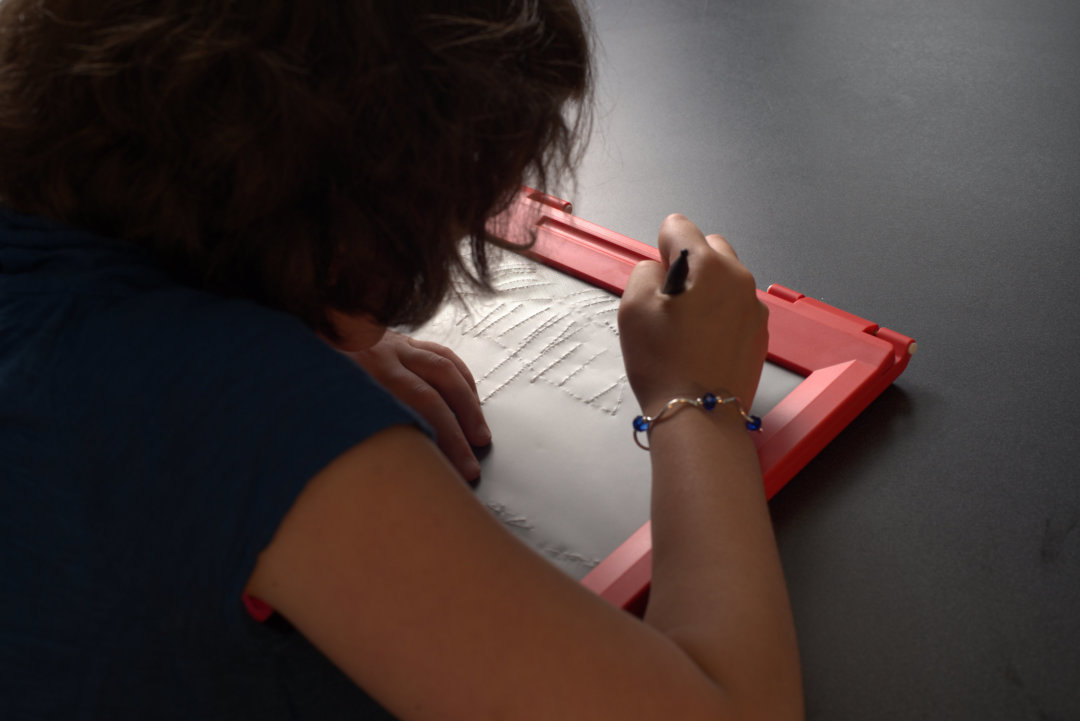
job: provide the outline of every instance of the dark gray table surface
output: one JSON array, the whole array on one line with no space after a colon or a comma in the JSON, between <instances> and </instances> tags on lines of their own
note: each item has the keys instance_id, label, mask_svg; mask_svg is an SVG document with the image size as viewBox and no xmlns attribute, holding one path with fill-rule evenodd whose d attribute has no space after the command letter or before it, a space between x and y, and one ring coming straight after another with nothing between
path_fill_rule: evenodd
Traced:
<instances>
[{"instance_id":1,"label":"dark gray table surface","mask_svg":"<svg viewBox=\"0 0 1080 721\"><path fill-rule=\"evenodd\" d=\"M591 0L599 51L596 132L573 195L578 215L650 243L663 216L676 210L731 241L763 287L775 281L916 338L920 349L903 376L772 501L772 509L800 635L809 719L1080 719L1080 396L1074 384L1080 304L1080 3L1073 0L727 0Z\"/></svg>"}]
</instances>

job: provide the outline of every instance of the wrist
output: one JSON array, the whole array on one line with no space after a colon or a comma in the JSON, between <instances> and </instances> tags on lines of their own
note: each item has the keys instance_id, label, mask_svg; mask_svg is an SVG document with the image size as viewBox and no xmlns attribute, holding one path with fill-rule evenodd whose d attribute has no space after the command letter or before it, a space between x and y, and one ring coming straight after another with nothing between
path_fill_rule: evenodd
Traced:
<instances>
[{"instance_id":1,"label":"wrist","mask_svg":"<svg viewBox=\"0 0 1080 721\"><path fill-rule=\"evenodd\" d=\"M682 478L699 471L711 479L745 477L757 480L750 483L760 485L760 464L752 433L748 432L737 413L732 408L724 408L712 413L686 411L675 416L668 421L657 425L648 442L650 461L654 469L663 468L668 470L665 483L672 484L676 478Z\"/></svg>"},{"instance_id":2,"label":"wrist","mask_svg":"<svg viewBox=\"0 0 1080 721\"><path fill-rule=\"evenodd\" d=\"M683 411L699 411L712 416L718 411L732 415L741 421L742 426L749 431L759 431L761 427L761 419L750 414L739 397L724 389L719 389L715 392L706 392L696 396L676 396L667 401L655 415L641 414L633 420L634 438L636 444L644 450L649 450L649 446L642 439L643 435L647 440L657 426L672 419Z\"/></svg>"}]
</instances>

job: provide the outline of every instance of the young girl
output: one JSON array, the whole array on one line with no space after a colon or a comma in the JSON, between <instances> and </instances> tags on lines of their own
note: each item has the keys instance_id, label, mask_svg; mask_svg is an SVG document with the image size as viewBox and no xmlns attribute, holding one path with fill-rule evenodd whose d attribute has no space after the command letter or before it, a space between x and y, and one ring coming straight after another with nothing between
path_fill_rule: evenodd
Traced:
<instances>
[{"instance_id":1,"label":"young girl","mask_svg":"<svg viewBox=\"0 0 1080 721\"><path fill-rule=\"evenodd\" d=\"M474 499L466 482L480 472L471 448L491 441L469 371L450 351L383 330L426 320L462 278L484 287L486 225L524 181L539 183L573 168L590 84L586 26L573 0L507 0L301 3L296 0L1 0L0 5L0 661L0 717L7 719L576 719L788 719L802 716L795 636L753 446L733 407L668 413L652 430L654 582L643 621L609 606L520 544ZM661 294L665 265L643 262L629 280L619 318L627 375L644 413L656 415L670 399L728 390L751 403L766 350L766 313L729 244L673 215L660 227L659 246L667 262L689 248L688 288L680 295Z\"/></svg>"}]
</instances>

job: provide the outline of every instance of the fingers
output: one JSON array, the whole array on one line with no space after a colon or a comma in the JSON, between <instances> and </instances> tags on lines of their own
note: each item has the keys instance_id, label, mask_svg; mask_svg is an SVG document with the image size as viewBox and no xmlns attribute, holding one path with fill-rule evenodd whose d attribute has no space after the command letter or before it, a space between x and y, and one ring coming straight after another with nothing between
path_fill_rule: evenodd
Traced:
<instances>
[{"instance_id":1,"label":"fingers","mask_svg":"<svg viewBox=\"0 0 1080 721\"><path fill-rule=\"evenodd\" d=\"M692 284L695 266L701 267L702 259L707 259L713 254L724 260L730 267L742 269L742 266L734 249L721 235L715 234L705 236L694 223L681 214L671 214L663 221L658 238L658 247L665 262L665 266L669 266L678 256L682 249L688 249L690 260L690 272L687 285Z\"/></svg>"},{"instance_id":2,"label":"fingers","mask_svg":"<svg viewBox=\"0 0 1080 721\"><path fill-rule=\"evenodd\" d=\"M641 262L629 277L619 312L620 341L630 384L643 408L655 409L674 396L688 393L687 389L724 388L749 401L753 396L767 349L767 310L757 297L753 275L739 260L732 246L720 235L705 235L683 215L671 215L662 223L657 246L669 266L684 248L689 252L689 270L683 294L675 295L661 293L667 272L663 263Z\"/></svg>"},{"instance_id":3,"label":"fingers","mask_svg":"<svg viewBox=\"0 0 1080 721\"><path fill-rule=\"evenodd\" d=\"M470 375L463 375L456 362L442 353L409 346L399 349L399 358L404 369L411 375L410 382L399 391L399 397L425 418L435 431L439 447L467 481L479 478L481 468L472 448L486 446L491 443L491 434L484 420L479 399Z\"/></svg>"},{"instance_id":4,"label":"fingers","mask_svg":"<svg viewBox=\"0 0 1080 721\"><path fill-rule=\"evenodd\" d=\"M399 351L402 365L435 389L466 435L468 442L474 446L485 446L491 442L491 434L484 419L474 379L463 361L449 349L439 345L410 339L409 346Z\"/></svg>"},{"instance_id":5,"label":"fingers","mask_svg":"<svg viewBox=\"0 0 1080 721\"><path fill-rule=\"evenodd\" d=\"M737 254L733 247L719 234L712 234L705 237L707 243L713 250L722 255L730 257L731 259L738 260Z\"/></svg>"},{"instance_id":6,"label":"fingers","mask_svg":"<svg viewBox=\"0 0 1080 721\"><path fill-rule=\"evenodd\" d=\"M650 261L641 261L635 266L624 290L623 299L631 299L644 292L660 289L664 284L666 271L684 249L688 250L690 258L700 258L703 251L709 250L710 244L697 226L683 215L675 213L670 215L662 222L658 237L658 248L663 261L663 265Z\"/></svg>"},{"instance_id":7,"label":"fingers","mask_svg":"<svg viewBox=\"0 0 1080 721\"><path fill-rule=\"evenodd\" d=\"M622 295L622 308L645 294L652 294L659 290L665 281L666 270L664 266L659 263L648 260L643 260L636 264L632 270Z\"/></svg>"},{"instance_id":8,"label":"fingers","mask_svg":"<svg viewBox=\"0 0 1080 721\"><path fill-rule=\"evenodd\" d=\"M464 428L446 400L436 388L414 374L411 386L396 394L432 426L440 449L466 480L471 481L478 479L481 472L480 465L464 432Z\"/></svg>"},{"instance_id":9,"label":"fingers","mask_svg":"<svg viewBox=\"0 0 1080 721\"><path fill-rule=\"evenodd\" d=\"M704 235L696 225L684 216L676 213L668 216L661 225L658 237L658 247L662 256L665 260L665 266L669 266L684 248L690 251L691 258L709 247Z\"/></svg>"},{"instance_id":10,"label":"fingers","mask_svg":"<svg viewBox=\"0 0 1080 721\"><path fill-rule=\"evenodd\" d=\"M465 362L450 349L446 347L433 342L420 340L412 338L408 338L408 343L412 346L419 349L440 355L448 359L455 365L462 376L467 382L472 390L474 395L478 393L475 380Z\"/></svg>"},{"instance_id":11,"label":"fingers","mask_svg":"<svg viewBox=\"0 0 1080 721\"><path fill-rule=\"evenodd\" d=\"M742 268L734 248L721 236L715 233L706 237L695 224L683 215L676 213L668 216L661 225L658 240L658 248L664 261L662 265L647 261L640 262L633 270L624 295L628 293L632 296L646 288L663 286L666 269L673 263L683 249L689 250L691 260L697 258L697 263L691 261L691 277L695 265L699 265L710 251L729 261L734 261L735 267Z\"/></svg>"},{"instance_id":12,"label":"fingers","mask_svg":"<svg viewBox=\"0 0 1080 721\"><path fill-rule=\"evenodd\" d=\"M481 468L472 448L490 445L491 434L484 419L474 379L463 361L450 350L437 344L413 340L389 330L385 337L374 346L349 355L389 392L421 416L435 431L440 449L463 476L470 481L479 478Z\"/></svg>"}]
</instances>

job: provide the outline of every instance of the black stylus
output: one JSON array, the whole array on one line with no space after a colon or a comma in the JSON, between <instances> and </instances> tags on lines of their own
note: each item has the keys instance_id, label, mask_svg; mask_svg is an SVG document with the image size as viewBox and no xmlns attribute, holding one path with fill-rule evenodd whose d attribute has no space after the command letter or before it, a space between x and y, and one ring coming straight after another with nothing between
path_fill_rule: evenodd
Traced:
<instances>
[{"instance_id":1,"label":"black stylus","mask_svg":"<svg viewBox=\"0 0 1080 721\"><path fill-rule=\"evenodd\" d=\"M688 260L688 249L682 249L678 257L671 265L667 273L664 285L661 292L671 296L677 295L685 291L689 267Z\"/></svg>"}]
</instances>

